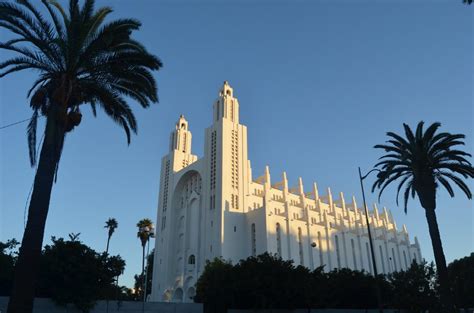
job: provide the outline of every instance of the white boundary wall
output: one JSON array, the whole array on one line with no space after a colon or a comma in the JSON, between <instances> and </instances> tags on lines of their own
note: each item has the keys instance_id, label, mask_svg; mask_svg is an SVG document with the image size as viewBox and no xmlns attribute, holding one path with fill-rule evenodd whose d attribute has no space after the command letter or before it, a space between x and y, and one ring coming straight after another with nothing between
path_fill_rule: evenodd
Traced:
<instances>
[{"instance_id":1,"label":"white boundary wall","mask_svg":"<svg viewBox=\"0 0 474 313\"><path fill-rule=\"evenodd\" d=\"M164 313L203 313L203 305L196 303L175 303L153 302L147 302L145 305L145 313L157 312ZM82 313L72 305L65 307L58 306L50 299L40 298L36 298L33 313ZM109 307L108 312L111 313L117 312L130 313L142 313L142 302L137 302L125 301L121 302L119 306L117 305L117 301L109 301ZM97 301L96 306L89 313L103 313L107 312L107 308L106 301ZM0 297L0 313L5 313L7 309L8 297Z\"/></svg>"}]
</instances>

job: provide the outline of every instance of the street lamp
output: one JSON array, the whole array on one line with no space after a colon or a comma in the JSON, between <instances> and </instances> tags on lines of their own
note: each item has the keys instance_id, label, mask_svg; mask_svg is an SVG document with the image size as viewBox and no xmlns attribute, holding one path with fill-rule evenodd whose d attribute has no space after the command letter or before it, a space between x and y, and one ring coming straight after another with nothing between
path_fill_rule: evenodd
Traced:
<instances>
[{"instance_id":1,"label":"street lamp","mask_svg":"<svg viewBox=\"0 0 474 313\"><path fill-rule=\"evenodd\" d=\"M380 289L377 278L378 274L375 257L370 226L368 214L368 207L367 207L365 195L363 181L369 174L375 171L379 171L380 172L381 171L377 169L373 169L366 174L367 175L362 176L360 166L358 169L361 188L363 198L363 202L365 210L366 221L368 232L369 241L371 252L373 269L374 271L374 275L376 287L377 300L379 309L379 312L383 313L383 311L381 295Z\"/></svg>"}]
</instances>

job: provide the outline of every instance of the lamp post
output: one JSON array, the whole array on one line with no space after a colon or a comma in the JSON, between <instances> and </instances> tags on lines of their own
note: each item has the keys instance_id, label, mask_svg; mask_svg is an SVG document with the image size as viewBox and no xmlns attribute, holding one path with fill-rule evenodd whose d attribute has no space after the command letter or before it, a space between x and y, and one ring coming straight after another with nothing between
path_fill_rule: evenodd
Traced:
<instances>
[{"instance_id":1,"label":"lamp post","mask_svg":"<svg viewBox=\"0 0 474 313\"><path fill-rule=\"evenodd\" d=\"M376 291L379 310L380 313L383 313L381 294L379 284L377 278L378 274L375 257L373 244L371 230L370 228L368 208L366 202L363 180L371 173L375 171L381 171L377 169L373 169L366 174L367 175L362 176L360 166L358 169L361 188L363 198L363 202L365 211L366 221L368 233L370 248L371 250L372 262L374 273Z\"/></svg>"}]
</instances>

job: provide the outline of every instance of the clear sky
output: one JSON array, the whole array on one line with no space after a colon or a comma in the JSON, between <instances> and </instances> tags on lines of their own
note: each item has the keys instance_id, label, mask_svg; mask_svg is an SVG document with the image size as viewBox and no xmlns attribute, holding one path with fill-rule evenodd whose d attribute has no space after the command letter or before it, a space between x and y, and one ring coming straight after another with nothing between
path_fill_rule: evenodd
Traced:
<instances>
[{"instance_id":1,"label":"clear sky","mask_svg":"<svg viewBox=\"0 0 474 313\"><path fill-rule=\"evenodd\" d=\"M164 68L155 74L159 85L160 103L145 111L133 103L139 124L139 133L128 147L123 131L103 114L93 119L89 108L84 108L82 125L68 135L59 171L58 181L53 190L44 243L49 244L51 236L66 237L69 232L80 233L80 239L98 251L105 250L107 233L103 226L108 217L116 217L119 226L111 241L111 252L125 257L127 268L120 282L132 286L133 274L140 272L141 245L136 236L136 221L146 217L156 219L161 157L167 153L169 134L180 114L185 114L193 134L193 153L203 155L204 128L211 124L212 104L224 80L229 80L240 103L242 124L248 125L249 155L255 177L260 175L268 164L274 181L286 170L292 186L301 175L308 191L313 181L317 181L322 195L329 185L335 197L342 190L349 200L353 193L362 204L356 167L369 170L381 154L371 147L385 141L385 131L401 132L403 121L414 127L418 121L441 122L443 131L467 134L466 150L473 154L473 23L473 8L462 5L461 1L304 1L271 3L267 1L160 2L160 1L123 1L98 1L98 5L109 4L116 10L110 17L134 17L143 21L143 27L135 36L164 61ZM0 130L0 240L22 237L25 205L35 173L29 166L25 124ZM465 256L474 251L473 204L457 190L454 200L443 190L439 193L437 214L447 261ZM27 72L0 79L0 126L30 117L26 92L38 73ZM407 216L395 203L395 191L392 187L383 195L381 203L391 209L399 227L406 223L411 237L418 236L423 256L430 262L433 256L424 212L417 200L410 202ZM372 203L377 196L367 193ZM374 177L367 180L368 190ZM3 51L0 60L8 56Z\"/></svg>"}]
</instances>

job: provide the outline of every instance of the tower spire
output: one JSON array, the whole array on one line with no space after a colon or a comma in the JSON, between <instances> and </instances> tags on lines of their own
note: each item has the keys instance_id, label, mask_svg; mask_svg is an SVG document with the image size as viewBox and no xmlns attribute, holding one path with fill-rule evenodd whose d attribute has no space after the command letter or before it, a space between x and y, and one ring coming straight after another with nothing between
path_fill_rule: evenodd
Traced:
<instances>
[{"instance_id":1,"label":"tower spire","mask_svg":"<svg viewBox=\"0 0 474 313\"><path fill-rule=\"evenodd\" d=\"M234 97L233 92L233 88L229 85L228 81L224 81L223 85L219 92L218 98L214 105L213 119L215 123L222 119L227 119L234 123L239 124L239 104L237 98Z\"/></svg>"},{"instance_id":2,"label":"tower spire","mask_svg":"<svg viewBox=\"0 0 474 313\"><path fill-rule=\"evenodd\" d=\"M170 152L177 150L186 154L191 154L191 145L192 135L188 128L188 123L182 114L181 114L175 126L175 130L171 133L170 138Z\"/></svg>"}]
</instances>

